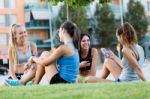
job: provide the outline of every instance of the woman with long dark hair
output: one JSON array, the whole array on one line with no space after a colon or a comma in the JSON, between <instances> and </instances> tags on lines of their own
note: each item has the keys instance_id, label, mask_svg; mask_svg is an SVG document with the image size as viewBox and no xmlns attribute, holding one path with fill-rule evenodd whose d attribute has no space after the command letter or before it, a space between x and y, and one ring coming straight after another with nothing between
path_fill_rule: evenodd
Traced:
<instances>
[{"instance_id":1,"label":"woman with long dark hair","mask_svg":"<svg viewBox=\"0 0 150 99\"><path fill-rule=\"evenodd\" d=\"M96 48L92 48L91 45L91 40L89 35L85 33L81 33L80 38L80 47L79 51L80 61L80 66L79 70L80 72L80 76L86 77L89 76L96 76L96 71L98 63L98 52Z\"/></svg>"}]
</instances>

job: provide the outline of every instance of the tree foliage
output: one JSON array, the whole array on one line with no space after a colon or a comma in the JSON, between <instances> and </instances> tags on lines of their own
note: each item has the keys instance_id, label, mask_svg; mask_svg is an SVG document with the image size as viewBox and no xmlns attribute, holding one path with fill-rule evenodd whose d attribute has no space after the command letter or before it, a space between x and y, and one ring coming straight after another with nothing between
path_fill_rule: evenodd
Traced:
<instances>
[{"instance_id":1,"label":"tree foliage","mask_svg":"<svg viewBox=\"0 0 150 99\"><path fill-rule=\"evenodd\" d=\"M108 4L102 4L104 5L97 4L96 7L95 17L97 21L97 26L96 30L97 36L99 40L101 46L109 46L111 45L113 40L114 40L115 36L115 18L113 13L110 8Z\"/></svg>"},{"instance_id":2,"label":"tree foliage","mask_svg":"<svg viewBox=\"0 0 150 99\"><path fill-rule=\"evenodd\" d=\"M67 4L69 6L76 6L74 7L79 6L86 6L87 5L92 1L94 0L50 0L51 3L55 5L59 2L64 2L64 4Z\"/></svg>"},{"instance_id":3,"label":"tree foliage","mask_svg":"<svg viewBox=\"0 0 150 99\"><path fill-rule=\"evenodd\" d=\"M86 31L88 24L87 16L85 7L81 6L80 6L77 8L69 7L70 14L69 12L70 17L69 15L71 21L75 23L76 24L78 24L76 25L80 27L78 28L82 31ZM66 13L66 9L64 5L62 6L61 7L61 8L59 12L59 14L57 18L58 20L57 19L57 24L59 24L59 25L63 23L63 22L67 20L66 15L67 11Z\"/></svg>"},{"instance_id":4,"label":"tree foliage","mask_svg":"<svg viewBox=\"0 0 150 99\"><path fill-rule=\"evenodd\" d=\"M128 8L127 6L128 11L125 16L126 21L130 22L133 26L135 29L137 33L137 35L140 41L142 37L144 37L147 31L148 26L148 22L147 18L145 14L143 5L138 1L130 0L128 4Z\"/></svg>"},{"instance_id":5,"label":"tree foliage","mask_svg":"<svg viewBox=\"0 0 150 99\"><path fill-rule=\"evenodd\" d=\"M95 0L49 0L51 4L52 3L54 5L55 5L59 2L63 2L69 6L76 7L81 6L85 6L94 1ZM106 3L112 1L110 0L99 0L99 3Z\"/></svg>"}]
</instances>

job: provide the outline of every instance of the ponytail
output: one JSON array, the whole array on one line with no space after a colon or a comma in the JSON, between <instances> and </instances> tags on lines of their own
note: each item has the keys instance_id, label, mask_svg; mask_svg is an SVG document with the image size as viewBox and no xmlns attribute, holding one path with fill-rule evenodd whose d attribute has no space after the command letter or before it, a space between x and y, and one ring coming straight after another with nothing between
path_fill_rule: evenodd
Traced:
<instances>
[{"instance_id":1,"label":"ponytail","mask_svg":"<svg viewBox=\"0 0 150 99\"><path fill-rule=\"evenodd\" d=\"M132 25L130 23L126 22L123 24L124 25L118 28L116 33L117 33L118 36L122 36L123 39L126 44L129 45L131 44L132 45L136 43L137 43L137 37L136 32Z\"/></svg>"},{"instance_id":2,"label":"ponytail","mask_svg":"<svg viewBox=\"0 0 150 99\"><path fill-rule=\"evenodd\" d=\"M79 46L79 35L77 25L71 22L67 21L63 23L61 27L62 28L64 28L73 40L73 43L76 49L77 48L78 50Z\"/></svg>"},{"instance_id":3,"label":"ponytail","mask_svg":"<svg viewBox=\"0 0 150 99\"><path fill-rule=\"evenodd\" d=\"M74 29L73 42L74 45L78 50L80 45L79 43L81 42L79 42L80 40L79 36L79 32L78 28L76 24L74 24Z\"/></svg>"},{"instance_id":4,"label":"ponytail","mask_svg":"<svg viewBox=\"0 0 150 99\"><path fill-rule=\"evenodd\" d=\"M14 64L18 64L17 53L17 47L16 49L17 44L16 37L16 33L18 28L22 27L22 25L14 24L11 26L10 33L11 31L9 41L9 47L11 51L12 61L13 59Z\"/></svg>"}]
</instances>

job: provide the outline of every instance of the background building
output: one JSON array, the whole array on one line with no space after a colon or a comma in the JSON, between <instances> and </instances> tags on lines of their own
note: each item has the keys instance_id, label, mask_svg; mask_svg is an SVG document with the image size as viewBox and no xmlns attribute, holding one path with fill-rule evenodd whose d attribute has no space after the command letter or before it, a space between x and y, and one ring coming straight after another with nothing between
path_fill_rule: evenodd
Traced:
<instances>
[{"instance_id":1,"label":"background building","mask_svg":"<svg viewBox=\"0 0 150 99\"><path fill-rule=\"evenodd\" d=\"M25 4L25 22L26 28L29 34L29 40L32 41L36 43L38 48L38 52L42 52L40 51L50 49L50 42L48 43L43 42L48 39L49 37L50 39L50 27L49 25L50 21L49 21L51 17L50 5L49 5L45 2L41 3L36 0L32 1L34 2L30 1L26 1Z\"/></svg>"},{"instance_id":2,"label":"background building","mask_svg":"<svg viewBox=\"0 0 150 99\"><path fill-rule=\"evenodd\" d=\"M8 48L9 42L8 42L9 40L10 26L15 23L25 24L24 11L24 0L21 0L21 3L20 0L0 0L0 60L2 65L2 63L7 64L8 62Z\"/></svg>"},{"instance_id":3,"label":"background building","mask_svg":"<svg viewBox=\"0 0 150 99\"><path fill-rule=\"evenodd\" d=\"M58 15L59 7L59 6L55 7L50 5L46 2L48 0L0 0L0 64L7 63L8 63L8 50L10 27L12 24L17 23L24 24L29 34L29 40L34 42L37 44L38 50L39 53L44 50L49 50L51 46L50 41L49 39L52 32L49 31L54 30L51 26L50 28L50 20ZM120 20L121 16L120 11L120 2L121 0L112 0L112 3L111 1L110 6L115 15L116 22L119 26L121 24ZM150 25L150 0L137 0L139 1L143 4L148 17L149 23ZM130 1L128 0L122 0L122 10L123 14L127 11L127 3ZM150 36L149 30L150 32L150 27L149 25L147 36L148 41ZM90 14L94 7L91 8L92 7L88 8L88 12L90 10ZM94 38L95 38L95 36L91 36ZM43 2L38 2L41 1ZM92 9L91 11L90 8ZM97 44L96 40L95 41Z\"/></svg>"}]
</instances>

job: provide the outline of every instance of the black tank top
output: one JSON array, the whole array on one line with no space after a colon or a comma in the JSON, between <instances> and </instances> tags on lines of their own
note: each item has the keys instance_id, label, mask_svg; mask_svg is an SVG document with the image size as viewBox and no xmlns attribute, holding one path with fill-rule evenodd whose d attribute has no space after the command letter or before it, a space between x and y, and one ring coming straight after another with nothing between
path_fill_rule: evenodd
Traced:
<instances>
[{"instance_id":1,"label":"black tank top","mask_svg":"<svg viewBox=\"0 0 150 99\"><path fill-rule=\"evenodd\" d=\"M80 72L88 70L92 69L91 68L92 61L92 57L91 53L92 49L90 47L88 54L86 58L82 58L81 55L82 54L79 54L80 58L80 62L85 61L89 61L90 64L91 62L90 66L83 67L79 68Z\"/></svg>"}]
</instances>

